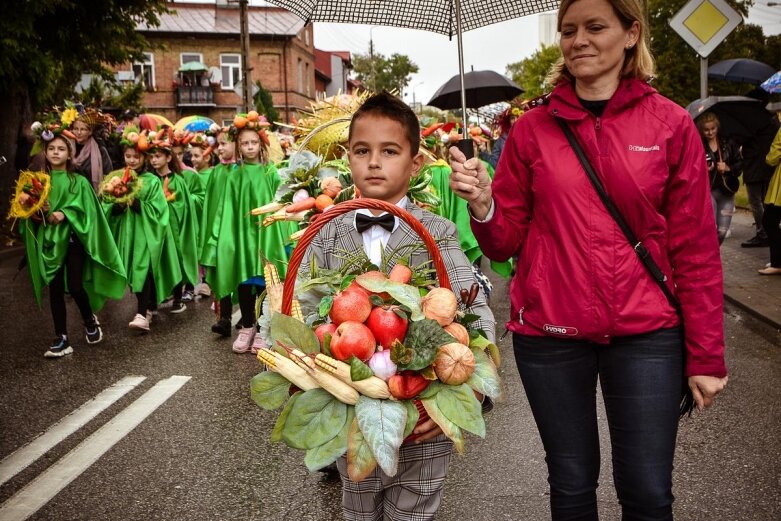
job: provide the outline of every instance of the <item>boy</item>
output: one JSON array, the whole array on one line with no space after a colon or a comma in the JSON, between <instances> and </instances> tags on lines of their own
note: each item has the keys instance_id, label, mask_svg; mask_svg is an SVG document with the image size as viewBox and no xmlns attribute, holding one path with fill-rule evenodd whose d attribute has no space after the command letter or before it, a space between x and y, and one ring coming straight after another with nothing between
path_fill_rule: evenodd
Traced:
<instances>
[{"instance_id":1,"label":"boy","mask_svg":"<svg viewBox=\"0 0 781 521\"><path fill-rule=\"evenodd\" d=\"M419 208L409 200L406 194L411 176L417 175L424 159L419 150L420 128L414 112L396 97L385 92L371 97L354 114L350 127L348 147L352 178L362 197L378 199L404 208L422 223L439 242L439 247L445 262L453 290L457 296L462 288L469 289L475 280L470 263L460 248L455 225L450 221ZM400 449L399 470L394 477L387 476L378 468L364 480L356 482L349 479L344 456L336 463L343 483L343 509L346 521L356 521L381 519L426 521L433 519L439 507L453 445L432 420L428 419L415 426L416 441L404 443ZM359 210L336 217L325 226L311 244L308 258L301 266L299 274L309 274L311 257L315 256L318 266L327 269L338 269L342 261L335 252L363 250L374 264L380 265L382 251L391 252L403 245L416 245L421 240L406 222L394 217L386 223L367 223L365 218L386 214L379 211ZM481 292L470 311L482 317L476 323L493 341L495 324L493 315ZM411 253L410 263L415 266L431 258L422 244ZM397 259L391 258L388 263L390 269ZM402 255L408 255L411 251L405 248Z\"/></svg>"}]
</instances>

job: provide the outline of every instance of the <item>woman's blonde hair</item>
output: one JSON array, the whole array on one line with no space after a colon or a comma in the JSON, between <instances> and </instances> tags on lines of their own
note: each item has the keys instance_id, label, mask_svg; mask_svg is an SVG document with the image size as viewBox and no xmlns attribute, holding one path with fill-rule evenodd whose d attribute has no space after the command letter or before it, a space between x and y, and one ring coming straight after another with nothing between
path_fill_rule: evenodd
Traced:
<instances>
[{"instance_id":1,"label":"woman's blonde hair","mask_svg":"<svg viewBox=\"0 0 781 521\"><path fill-rule=\"evenodd\" d=\"M643 3L639 0L607 0L624 28L628 30L636 20L639 25L639 38L635 45L624 51L624 64L620 78L636 78L646 81L650 80L654 75L655 65L653 57L650 52L646 37L648 27ZM574 81L574 77L566 67L563 55L553 66L546 79L546 83L554 86L564 81ZM578 0L562 0L558 11L557 22L557 30L561 32L563 16L570 6Z\"/></svg>"},{"instance_id":2,"label":"woman's blonde hair","mask_svg":"<svg viewBox=\"0 0 781 521\"><path fill-rule=\"evenodd\" d=\"M715 123L717 132L720 128L720 122L717 116L712 112L706 112L700 116L696 120L696 124L701 134L703 133L704 127L707 123Z\"/></svg>"}]
</instances>

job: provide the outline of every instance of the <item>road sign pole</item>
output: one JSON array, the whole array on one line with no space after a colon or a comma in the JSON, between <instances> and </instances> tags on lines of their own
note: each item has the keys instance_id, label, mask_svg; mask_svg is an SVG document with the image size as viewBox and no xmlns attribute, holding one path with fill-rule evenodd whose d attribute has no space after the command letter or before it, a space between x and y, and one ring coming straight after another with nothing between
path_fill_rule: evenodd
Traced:
<instances>
[{"instance_id":1,"label":"road sign pole","mask_svg":"<svg viewBox=\"0 0 781 521\"><path fill-rule=\"evenodd\" d=\"M708 57L700 58L700 98L703 99L708 96Z\"/></svg>"}]
</instances>

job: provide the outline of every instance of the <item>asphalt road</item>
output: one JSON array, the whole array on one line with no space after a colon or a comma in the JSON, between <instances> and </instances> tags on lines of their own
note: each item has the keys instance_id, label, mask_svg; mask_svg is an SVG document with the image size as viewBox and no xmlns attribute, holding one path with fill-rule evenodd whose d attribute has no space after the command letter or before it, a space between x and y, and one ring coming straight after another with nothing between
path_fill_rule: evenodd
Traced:
<instances>
[{"instance_id":1,"label":"asphalt road","mask_svg":"<svg viewBox=\"0 0 781 521\"><path fill-rule=\"evenodd\" d=\"M218 339L208 330L213 318L207 301L194 303L181 315L169 315L163 307L151 334L140 336L125 328L135 311L133 297L111 303L99 314L107 336L103 344L86 346L75 307L69 303L69 321L75 354L53 361L42 356L53 335L47 301L42 310L35 306L25 272L14 279L18 258L0 258L0 452L0 515L0 519L67 520L236 520L323 521L340 519L340 485L318 473L307 472L301 453L267 441L276 415L259 409L250 399L247 382L261 368L253 356L232 354L229 341ZM732 310L726 316L730 386L713 409L682 422L674 478L676 520L781 520L781 404L781 352L778 333ZM509 336L502 342L505 397L489 415L487 439L468 438L466 456L454 456L438 520L545 520L548 501L544 454L513 362ZM603 466L600 493L602 519L621 518L612 484L607 428L603 423ZM119 397L80 422L65 417L77 410L97 406L94 397L113 392ZM507 317L506 286L498 280L492 304L500 323ZM37 447L34 443L54 437L55 441L19 465L13 460ZM129 376L144 377L127 384Z\"/></svg>"}]
</instances>

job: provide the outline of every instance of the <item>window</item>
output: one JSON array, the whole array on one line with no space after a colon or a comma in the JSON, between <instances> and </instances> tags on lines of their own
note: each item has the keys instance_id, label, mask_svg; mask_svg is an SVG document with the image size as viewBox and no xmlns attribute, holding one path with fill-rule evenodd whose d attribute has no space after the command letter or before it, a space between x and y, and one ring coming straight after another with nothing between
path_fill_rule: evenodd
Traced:
<instances>
[{"instance_id":1,"label":"window","mask_svg":"<svg viewBox=\"0 0 781 521\"><path fill-rule=\"evenodd\" d=\"M143 61L133 63L133 72L135 81L143 82L147 91L153 91L155 87L154 58L153 53L143 53L144 59Z\"/></svg>"},{"instance_id":2,"label":"window","mask_svg":"<svg viewBox=\"0 0 781 521\"><path fill-rule=\"evenodd\" d=\"M305 63L305 76L306 94L307 96L311 96L311 84L309 63Z\"/></svg>"},{"instance_id":3,"label":"window","mask_svg":"<svg viewBox=\"0 0 781 521\"><path fill-rule=\"evenodd\" d=\"M233 89L241 79L241 56L238 54L220 54L220 63L223 89Z\"/></svg>"},{"instance_id":4,"label":"window","mask_svg":"<svg viewBox=\"0 0 781 521\"><path fill-rule=\"evenodd\" d=\"M223 119L222 122L223 127L230 127L233 123L233 119Z\"/></svg>"},{"instance_id":5,"label":"window","mask_svg":"<svg viewBox=\"0 0 781 521\"><path fill-rule=\"evenodd\" d=\"M200 53L180 53L180 66L190 62L196 62L203 63L203 55Z\"/></svg>"},{"instance_id":6,"label":"window","mask_svg":"<svg viewBox=\"0 0 781 521\"><path fill-rule=\"evenodd\" d=\"M297 89L296 87L297 92L302 93L304 90L304 71L303 62L299 57L297 64Z\"/></svg>"}]
</instances>

